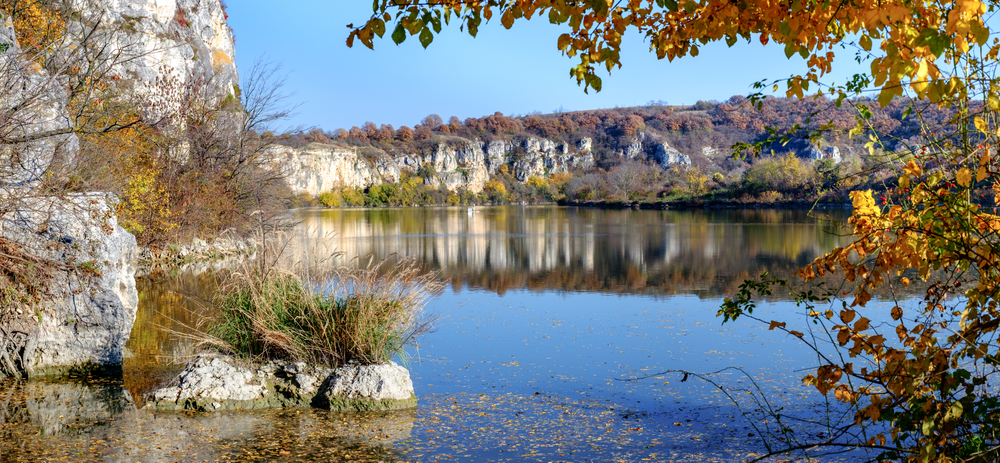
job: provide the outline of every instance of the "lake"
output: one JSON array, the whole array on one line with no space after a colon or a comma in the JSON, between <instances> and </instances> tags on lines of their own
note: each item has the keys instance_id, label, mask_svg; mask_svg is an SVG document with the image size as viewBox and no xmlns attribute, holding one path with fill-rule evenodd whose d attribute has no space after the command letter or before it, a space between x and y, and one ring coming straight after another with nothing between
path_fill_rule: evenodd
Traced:
<instances>
[{"instance_id":1,"label":"lake","mask_svg":"<svg viewBox=\"0 0 1000 463\"><path fill-rule=\"evenodd\" d=\"M798 380L817 359L795 338L742 319L725 325L715 316L722 301L745 280L767 271L784 278L825 251L850 241L836 223L847 219L846 211L814 212L799 210L606 210L551 206L506 206L477 208L414 208L298 210L299 226L287 239L286 262L316 267L403 256L414 257L450 283L425 309L437 326L406 357L420 403L416 410L368 414L299 410L219 413L153 413L140 409L150 388L173 374L197 346L175 335L198 323L199 314L207 310L218 278L210 272L181 271L139 279L140 308L122 378L78 378L7 387L0 405L1 458L18 460L163 461L338 461L737 461L761 454L780 433L760 415L770 408L786 415L816 416L824 402ZM756 315L805 324L803 311L779 295L759 305ZM739 410L760 418L751 424ZM802 429L822 436L821 426ZM730 398L713 384L727 388Z\"/></svg>"}]
</instances>

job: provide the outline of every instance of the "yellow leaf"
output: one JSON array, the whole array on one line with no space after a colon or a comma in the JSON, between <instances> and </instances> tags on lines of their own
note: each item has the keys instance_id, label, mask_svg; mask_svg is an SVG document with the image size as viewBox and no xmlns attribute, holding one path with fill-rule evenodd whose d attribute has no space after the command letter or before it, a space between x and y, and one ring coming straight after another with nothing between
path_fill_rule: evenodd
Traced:
<instances>
[{"instance_id":1,"label":"yellow leaf","mask_svg":"<svg viewBox=\"0 0 1000 463\"><path fill-rule=\"evenodd\" d=\"M984 133L987 133L988 126L987 125L983 118L978 116L974 118L974 124L976 129Z\"/></svg>"},{"instance_id":2,"label":"yellow leaf","mask_svg":"<svg viewBox=\"0 0 1000 463\"><path fill-rule=\"evenodd\" d=\"M862 35L862 36L859 41L860 46L866 51L870 51L871 50L872 42L870 37L866 35Z\"/></svg>"},{"instance_id":3,"label":"yellow leaf","mask_svg":"<svg viewBox=\"0 0 1000 463\"><path fill-rule=\"evenodd\" d=\"M769 328L769 330L774 330L774 329L779 327L784 328L786 324L787 323L775 321L771 321Z\"/></svg>"},{"instance_id":4,"label":"yellow leaf","mask_svg":"<svg viewBox=\"0 0 1000 463\"><path fill-rule=\"evenodd\" d=\"M946 414L945 419L946 421L950 421L958 418L962 415L964 411L964 405L960 402L954 402L951 406Z\"/></svg>"},{"instance_id":5,"label":"yellow leaf","mask_svg":"<svg viewBox=\"0 0 1000 463\"><path fill-rule=\"evenodd\" d=\"M840 316L841 320L845 323L850 323L854 319L856 315L856 311L849 309L845 309L841 311Z\"/></svg>"},{"instance_id":6,"label":"yellow leaf","mask_svg":"<svg viewBox=\"0 0 1000 463\"><path fill-rule=\"evenodd\" d=\"M959 185L963 187L967 187L970 185L972 177L971 171L967 167L962 167L956 174L956 181Z\"/></svg>"}]
</instances>

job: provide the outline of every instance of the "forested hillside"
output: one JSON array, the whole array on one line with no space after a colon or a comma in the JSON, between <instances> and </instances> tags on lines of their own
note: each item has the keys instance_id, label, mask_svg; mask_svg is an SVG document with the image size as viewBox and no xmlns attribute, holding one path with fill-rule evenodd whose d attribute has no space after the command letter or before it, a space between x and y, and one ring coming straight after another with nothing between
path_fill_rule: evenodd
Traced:
<instances>
[{"instance_id":1,"label":"forested hillside","mask_svg":"<svg viewBox=\"0 0 1000 463\"><path fill-rule=\"evenodd\" d=\"M756 203L811 200L845 201L848 189L864 186L881 189L880 183L896 174L885 169L884 152L906 152L925 133L946 131L956 112L931 106L915 108L918 102L898 98L883 109L874 101L859 99L837 102L823 97L802 99L766 98L755 104L743 96L735 96L724 102L701 101L691 106L671 106L659 101L636 107L517 116L493 115L462 120L431 114L412 127L366 122L360 126L326 131L318 129L276 136L276 142L297 150L311 144L331 145L360 154L376 166L364 181L345 181L326 195L325 205L357 205L575 200L629 201L704 200ZM460 151L478 143L487 152L499 143L510 146L499 153L507 167L491 172L485 187L470 182L437 180L443 165L433 168L443 146ZM534 149L535 140L547 140L560 155L587 152L594 162L559 166ZM862 125L884 136L876 144L866 137L851 136L851 130ZM545 165L545 169L517 170L518 162L527 157ZM379 178L385 164L401 160L399 172ZM392 194L384 195L381 184L394 185ZM456 170L470 178L461 161ZM378 186L375 198L368 194L371 186Z\"/></svg>"}]
</instances>

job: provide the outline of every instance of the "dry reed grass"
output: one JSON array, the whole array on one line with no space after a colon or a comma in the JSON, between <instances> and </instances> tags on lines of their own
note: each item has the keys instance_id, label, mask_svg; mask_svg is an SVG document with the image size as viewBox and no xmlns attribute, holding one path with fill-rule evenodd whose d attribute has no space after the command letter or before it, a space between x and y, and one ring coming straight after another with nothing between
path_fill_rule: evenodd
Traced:
<instances>
[{"instance_id":1,"label":"dry reed grass","mask_svg":"<svg viewBox=\"0 0 1000 463\"><path fill-rule=\"evenodd\" d=\"M334 367L352 361L368 364L384 364L397 355L405 355L404 348L413 344L419 335L430 330L432 319L421 311L428 299L442 290L444 286L435 273L425 273L413 259L392 258L355 266L342 265L321 273L283 269L265 261L267 253L262 253L260 258L229 275L216 301L217 315L202 332L201 341L245 360L256 361L279 359Z\"/></svg>"}]
</instances>

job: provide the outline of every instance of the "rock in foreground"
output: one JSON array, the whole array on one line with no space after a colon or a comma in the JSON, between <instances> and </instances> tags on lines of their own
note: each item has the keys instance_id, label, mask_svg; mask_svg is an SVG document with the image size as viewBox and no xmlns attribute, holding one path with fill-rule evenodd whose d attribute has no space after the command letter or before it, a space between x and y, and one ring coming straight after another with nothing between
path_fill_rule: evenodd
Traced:
<instances>
[{"instance_id":1,"label":"rock in foreground","mask_svg":"<svg viewBox=\"0 0 1000 463\"><path fill-rule=\"evenodd\" d=\"M138 297L134 276L138 251L135 238L121 227L111 213L115 199L103 193L86 193L55 197L45 197L22 201L20 210L0 217L0 235L18 244L33 254L64 266L53 273L49 286L51 294L39 307L36 315L19 318L22 323L8 323L3 329L7 333L25 332L27 340L23 348L23 370L29 376L58 375L74 371L96 368L120 367L137 311Z\"/></svg>"},{"instance_id":2,"label":"rock in foreground","mask_svg":"<svg viewBox=\"0 0 1000 463\"><path fill-rule=\"evenodd\" d=\"M346 365L336 369L309 366L302 362L287 364L273 361L256 368L243 365L229 357L222 356L216 357L202 356L189 363L185 368L167 387L157 390L149 406L164 410L180 410L189 409L205 411L291 407L314 407L333 410L389 410L415 407L417 402L408 370L394 363L383 365Z\"/></svg>"}]
</instances>

